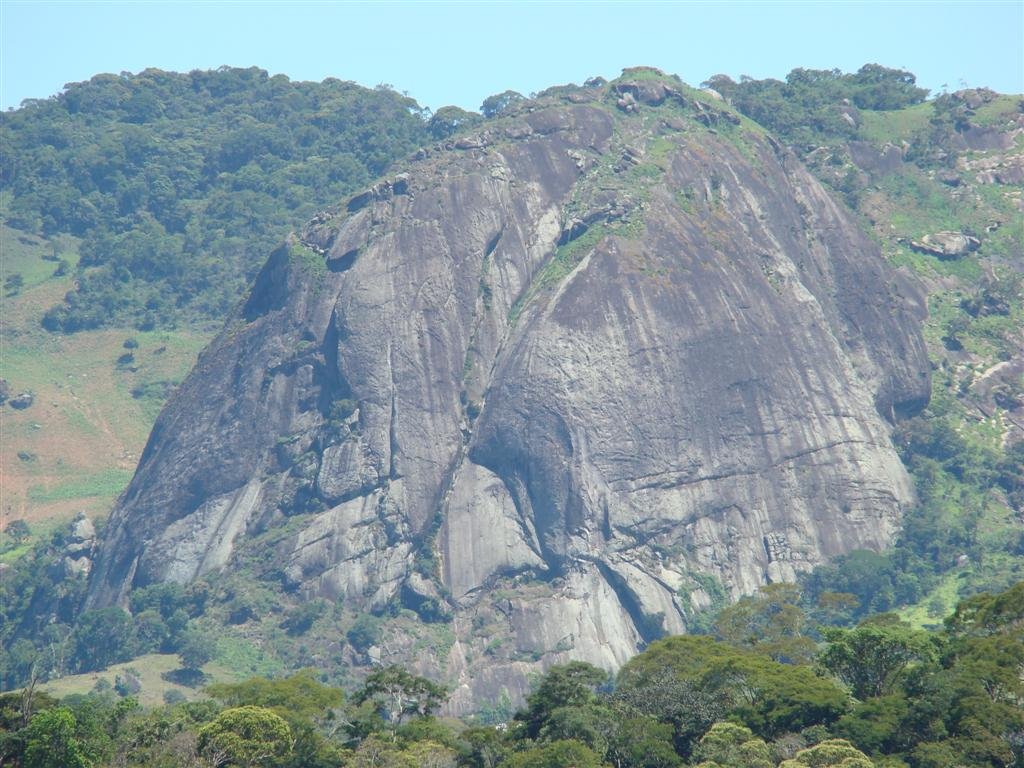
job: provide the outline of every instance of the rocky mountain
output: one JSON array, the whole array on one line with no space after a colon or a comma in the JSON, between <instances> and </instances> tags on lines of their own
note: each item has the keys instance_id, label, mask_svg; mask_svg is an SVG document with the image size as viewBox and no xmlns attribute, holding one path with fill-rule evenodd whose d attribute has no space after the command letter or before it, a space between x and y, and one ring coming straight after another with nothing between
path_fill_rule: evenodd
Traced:
<instances>
[{"instance_id":1,"label":"rocky mountain","mask_svg":"<svg viewBox=\"0 0 1024 768\"><path fill-rule=\"evenodd\" d=\"M450 629L447 646L425 649L398 635L367 657L389 653L459 685L451 703L456 710L503 689L519 696L536 665L575 658L616 668L653 638L685 629L689 616L722 590L737 596L857 548L879 549L891 542L914 491L890 439L895 421L923 409L930 393L929 366L919 326L927 308L913 283L882 260L878 247L786 148L719 99L652 70L635 70L610 83L558 89L516 104L477 131L422 151L399 173L312 221L273 253L251 290L157 420L134 479L110 518L89 588L88 607L122 602L132 587L237 571L241 552L257 541L283 588L307 599L322 597L355 612L415 611L421 621Z\"/></svg>"}]
</instances>

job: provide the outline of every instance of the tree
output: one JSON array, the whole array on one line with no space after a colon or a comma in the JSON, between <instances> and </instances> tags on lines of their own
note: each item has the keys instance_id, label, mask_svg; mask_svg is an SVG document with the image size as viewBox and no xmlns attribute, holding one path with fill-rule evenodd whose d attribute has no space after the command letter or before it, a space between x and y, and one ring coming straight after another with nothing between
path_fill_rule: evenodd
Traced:
<instances>
[{"instance_id":1,"label":"tree","mask_svg":"<svg viewBox=\"0 0 1024 768\"><path fill-rule=\"evenodd\" d=\"M290 752L292 744L292 734L287 722L277 714L263 707L253 706L244 706L225 710L210 722L199 728L198 735L200 752L210 758L217 765L236 765L245 768L264 765L268 761L281 758Z\"/></svg>"},{"instance_id":2,"label":"tree","mask_svg":"<svg viewBox=\"0 0 1024 768\"><path fill-rule=\"evenodd\" d=\"M749 728L729 722L720 722L713 725L709 731L701 738L694 752L694 759L702 762L706 761L720 768L774 768L769 748L763 740L756 737Z\"/></svg>"},{"instance_id":3,"label":"tree","mask_svg":"<svg viewBox=\"0 0 1024 768\"><path fill-rule=\"evenodd\" d=\"M606 768L600 759L590 748L578 742L570 741L559 741L553 743L525 750L514 754L502 764L502 768Z\"/></svg>"},{"instance_id":4,"label":"tree","mask_svg":"<svg viewBox=\"0 0 1024 768\"><path fill-rule=\"evenodd\" d=\"M412 742L403 748L396 742L383 739L376 735L371 735L362 742L356 750L350 761L344 764L353 768L454 768L457 764L457 754L446 746L430 740Z\"/></svg>"},{"instance_id":5,"label":"tree","mask_svg":"<svg viewBox=\"0 0 1024 768\"><path fill-rule=\"evenodd\" d=\"M401 755L404 760L408 761L410 767L423 768L456 768L456 753L445 745L430 740L414 741L403 749Z\"/></svg>"},{"instance_id":6,"label":"tree","mask_svg":"<svg viewBox=\"0 0 1024 768\"><path fill-rule=\"evenodd\" d=\"M953 635L990 635L995 633L1011 631L1024 627L1024 580L996 595L984 593L970 597L960 602L952 615L945 622L947 628Z\"/></svg>"},{"instance_id":7,"label":"tree","mask_svg":"<svg viewBox=\"0 0 1024 768\"><path fill-rule=\"evenodd\" d=\"M874 768L874 764L867 756L845 740L839 739L829 739L806 749L799 751L793 759L783 761L778 768Z\"/></svg>"},{"instance_id":8,"label":"tree","mask_svg":"<svg viewBox=\"0 0 1024 768\"><path fill-rule=\"evenodd\" d=\"M673 727L673 743L684 753L688 753L692 745L713 723L726 715L728 698L717 691L704 689L696 680L683 679L668 668L656 668L648 673L636 676L620 676L612 700L627 712L645 714Z\"/></svg>"},{"instance_id":9,"label":"tree","mask_svg":"<svg viewBox=\"0 0 1024 768\"><path fill-rule=\"evenodd\" d=\"M853 595L858 602L858 608L852 612L855 618L871 611L889 610L895 598L895 587L893 582L894 566L890 556L866 550L856 550L837 558L830 564L817 569L809 576L805 584L806 589L815 600L825 592L839 592Z\"/></svg>"},{"instance_id":10,"label":"tree","mask_svg":"<svg viewBox=\"0 0 1024 768\"><path fill-rule=\"evenodd\" d=\"M83 613L79 617L71 637L73 649L72 663L79 672L102 669L114 663L126 661L134 656L137 649L134 621L125 611L117 607L110 607Z\"/></svg>"},{"instance_id":11,"label":"tree","mask_svg":"<svg viewBox=\"0 0 1024 768\"><path fill-rule=\"evenodd\" d=\"M826 628L824 635L829 644L820 657L820 663L849 686L854 696L861 700L890 692L898 675L911 663L932 660L936 655L936 647L933 639L927 632L915 630L904 624L863 623L854 629Z\"/></svg>"},{"instance_id":12,"label":"tree","mask_svg":"<svg viewBox=\"0 0 1024 768\"><path fill-rule=\"evenodd\" d=\"M609 735L606 759L614 765L632 768L673 768L682 765L682 760L673 747L674 730L670 724L657 722L653 717L642 716L620 717L614 721L614 727Z\"/></svg>"},{"instance_id":13,"label":"tree","mask_svg":"<svg viewBox=\"0 0 1024 768\"><path fill-rule=\"evenodd\" d=\"M439 140L447 138L457 132L474 126L482 122L482 118L479 114L467 111L455 106L446 106L438 109L428 122L427 127L432 137Z\"/></svg>"},{"instance_id":14,"label":"tree","mask_svg":"<svg viewBox=\"0 0 1024 768\"><path fill-rule=\"evenodd\" d=\"M40 712L33 716L25 732L25 743L24 768L92 768L95 756L88 748L88 744L78 737L76 719L71 710L65 707L58 707Z\"/></svg>"},{"instance_id":15,"label":"tree","mask_svg":"<svg viewBox=\"0 0 1024 768\"><path fill-rule=\"evenodd\" d=\"M4 533L12 539L16 545L20 545L26 541L31 535L31 531L29 526L25 520L21 519L17 519L9 523L4 529Z\"/></svg>"},{"instance_id":16,"label":"tree","mask_svg":"<svg viewBox=\"0 0 1024 768\"><path fill-rule=\"evenodd\" d=\"M371 647L379 643L382 635L380 619L369 614L360 614L345 635L350 645L357 650L364 653Z\"/></svg>"},{"instance_id":17,"label":"tree","mask_svg":"<svg viewBox=\"0 0 1024 768\"><path fill-rule=\"evenodd\" d=\"M487 97L482 104L480 110L485 118L491 118L501 114L514 104L525 99L520 93L510 90Z\"/></svg>"},{"instance_id":18,"label":"tree","mask_svg":"<svg viewBox=\"0 0 1024 768\"><path fill-rule=\"evenodd\" d=\"M140 692L142 688L140 677L137 670L133 668L126 669L124 675L118 674L115 678L114 688L117 693L124 697L134 696Z\"/></svg>"},{"instance_id":19,"label":"tree","mask_svg":"<svg viewBox=\"0 0 1024 768\"><path fill-rule=\"evenodd\" d=\"M253 678L237 683L220 683L208 686L205 690L207 694L230 707L249 706L258 706L270 709L286 719L292 718L310 720L323 718L332 710L341 706L344 699L343 691L339 688L326 686L317 681L310 671L302 671L288 677L280 679Z\"/></svg>"},{"instance_id":20,"label":"tree","mask_svg":"<svg viewBox=\"0 0 1024 768\"><path fill-rule=\"evenodd\" d=\"M842 717L833 728L835 734L874 754L899 752L918 738L926 737L927 733L910 734L905 725L911 718L911 703L901 691L900 693L876 697L856 704L851 711Z\"/></svg>"},{"instance_id":21,"label":"tree","mask_svg":"<svg viewBox=\"0 0 1024 768\"><path fill-rule=\"evenodd\" d=\"M24 277L19 273L13 273L5 277L4 286L8 296L13 296L19 293L24 285Z\"/></svg>"},{"instance_id":22,"label":"tree","mask_svg":"<svg viewBox=\"0 0 1024 768\"><path fill-rule=\"evenodd\" d=\"M644 652L630 660L619 673L618 688L628 687L641 698L646 685L667 675L689 682L717 699L723 707L761 737L769 739L786 732L796 732L813 725L826 725L837 719L847 708L847 694L830 680L817 676L810 667L781 664L751 651L735 648L707 637L675 636L654 642Z\"/></svg>"},{"instance_id":23,"label":"tree","mask_svg":"<svg viewBox=\"0 0 1024 768\"><path fill-rule=\"evenodd\" d=\"M134 590L130 593L129 600L133 614L138 614L149 609L157 610L163 619L167 620L176 610L181 609L188 611L190 607L188 598L183 587L179 584L173 582L156 584ZM125 341L124 348L131 349Z\"/></svg>"},{"instance_id":24,"label":"tree","mask_svg":"<svg viewBox=\"0 0 1024 768\"><path fill-rule=\"evenodd\" d=\"M607 679L607 673L585 662L574 661L564 665L554 666L547 671L536 690L527 697L527 708L514 716L517 721L524 722L530 738L537 738L554 710L569 707L582 707L595 702L595 688Z\"/></svg>"},{"instance_id":25,"label":"tree","mask_svg":"<svg viewBox=\"0 0 1024 768\"><path fill-rule=\"evenodd\" d=\"M280 626L293 636L301 635L310 629L315 620L323 614L326 608L324 600L314 600L305 602L288 612Z\"/></svg>"},{"instance_id":26,"label":"tree","mask_svg":"<svg viewBox=\"0 0 1024 768\"><path fill-rule=\"evenodd\" d=\"M776 583L762 586L755 595L744 597L734 604L723 609L714 623L715 633L723 640L733 645L755 649L778 661L803 662L812 660L816 652L816 644L806 636L806 617L799 605L802 593L796 584Z\"/></svg>"},{"instance_id":27,"label":"tree","mask_svg":"<svg viewBox=\"0 0 1024 768\"><path fill-rule=\"evenodd\" d=\"M738 84L732 78L725 74L720 73L712 76L707 80L700 84L702 88L711 88L728 100Z\"/></svg>"},{"instance_id":28,"label":"tree","mask_svg":"<svg viewBox=\"0 0 1024 768\"><path fill-rule=\"evenodd\" d=\"M178 653L183 667L188 670L198 670L212 659L215 649L215 643L209 635L195 628L191 628L186 631L183 639L178 648Z\"/></svg>"},{"instance_id":29,"label":"tree","mask_svg":"<svg viewBox=\"0 0 1024 768\"><path fill-rule=\"evenodd\" d=\"M852 76L847 76L852 86L851 100L861 109L880 110L896 110L923 102L928 94L928 89L916 87L916 77L908 71L888 68L877 64L865 64Z\"/></svg>"},{"instance_id":30,"label":"tree","mask_svg":"<svg viewBox=\"0 0 1024 768\"><path fill-rule=\"evenodd\" d=\"M815 616L823 623L831 625L845 625L851 623L853 613L861 603L855 595L849 593L829 591L825 590L818 595L815 606Z\"/></svg>"},{"instance_id":31,"label":"tree","mask_svg":"<svg viewBox=\"0 0 1024 768\"><path fill-rule=\"evenodd\" d=\"M19 638L6 649L0 649L0 675L6 689L15 688L27 682L32 678L34 669L37 677L41 671L39 667L40 655L33 642L26 638Z\"/></svg>"},{"instance_id":32,"label":"tree","mask_svg":"<svg viewBox=\"0 0 1024 768\"><path fill-rule=\"evenodd\" d=\"M353 697L354 703L373 702L383 710L388 721L394 725L399 725L408 717L415 715L425 716L438 709L447 697L447 691L442 687L424 678L416 676L399 666L391 666L386 668L376 670L368 676L363 686Z\"/></svg>"},{"instance_id":33,"label":"tree","mask_svg":"<svg viewBox=\"0 0 1024 768\"><path fill-rule=\"evenodd\" d=\"M478 726L468 728L460 734L460 757L461 763L469 768L497 768L509 751L509 744L504 732L490 726Z\"/></svg>"},{"instance_id":34,"label":"tree","mask_svg":"<svg viewBox=\"0 0 1024 768\"><path fill-rule=\"evenodd\" d=\"M135 630L140 652L147 653L161 650L168 638L169 634L166 624L158 611L150 608L135 615Z\"/></svg>"},{"instance_id":35,"label":"tree","mask_svg":"<svg viewBox=\"0 0 1024 768\"><path fill-rule=\"evenodd\" d=\"M598 699L585 704L557 707L549 711L534 740L539 742L576 741L586 745L602 758L608 754L612 744L620 734L621 714ZM623 746L629 751L628 739L622 738Z\"/></svg>"}]
</instances>

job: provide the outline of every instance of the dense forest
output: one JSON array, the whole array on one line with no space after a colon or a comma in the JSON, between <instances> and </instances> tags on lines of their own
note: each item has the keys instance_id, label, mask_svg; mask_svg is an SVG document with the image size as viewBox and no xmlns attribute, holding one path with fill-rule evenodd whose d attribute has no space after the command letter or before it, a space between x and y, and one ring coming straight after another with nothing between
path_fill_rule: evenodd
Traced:
<instances>
[{"instance_id":1,"label":"dense forest","mask_svg":"<svg viewBox=\"0 0 1024 768\"><path fill-rule=\"evenodd\" d=\"M275 244L293 227L383 173L388 165L431 139L431 130L444 132L444 119L432 122L416 102L384 85L372 90L330 78L321 83L297 82L256 69L223 69L184 74L147 70L137 75L99 75L87 82L71 84L55 98L26 102L20 109L4 114L0 131L0 181L9 194L4 216L11 227L48 236L68 234L82 238L77 288L45 317L47 328L68 331L122 323L146 328L223 319Z\"/></svg>"},{"instance_id":2,"label":"dense forest","mask_svg":"<svg viewBox=\"0 0 1024 768\"><path fill-rule=\"evenodd\" d=\"M614 676L580 661L550 668L537 683L524 705L508 722L496 723L484 713L470 723L436 717L447 696L444 688L397 666L377 668L350 697L309 670L275 680L259 678L207 686L204 699L185 703L167 695L166 705L146 710L133 697L139 681L130 671L112 689L101 687L60 701L30 688L0 697L0 751L4 764L27 768L255 766L287 768L373 767L560 768L804 768L1021 766L1024 756L1024 583L998 595L980 594L962 602L938 631L915 630L892 614L875 614L853 627L805 631L803 617L782 588L764 590L753 610L728 608L719 615L714 637L678 636L657 641Z\"/></svg>"}]
</instances>

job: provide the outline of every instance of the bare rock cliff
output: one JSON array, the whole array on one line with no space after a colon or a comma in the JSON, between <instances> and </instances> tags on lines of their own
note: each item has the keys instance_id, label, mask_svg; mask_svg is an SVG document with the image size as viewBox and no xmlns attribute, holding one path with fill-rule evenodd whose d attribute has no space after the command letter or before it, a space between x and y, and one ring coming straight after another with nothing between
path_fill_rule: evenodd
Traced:
<instances>
[{"instance_id":1,"label":"bare rock cliff","mask_svg":"<svg viewBox=\"0 0 1024 768\"><path fill-rule=\"evenodd\" d=\"M929 393L928 366L918 324L924 310L919 294L884 263L876 246L785 149L708 97L672 83L628 80L533 101L474 135L423 152L404 172L317 219L272 255L247 300L208 349L158 420L133 482L113 513L93 574L90 605L121 601L130 588L167 580L185 582L231 563L241 540L287 523L296 529L276 550L286 587L373 610L398 601L431 620L451 622L458 652L419 661L422 669L458 682L455 708L504 685L515 696L533 665L574 657L613 668L658 634L682 631L691 612L706 603L709 576L736 596L852 549L884 547L891 541L913 490L889 439L893 420L924 407ZM480 628L490 622L503 647L484 662Z\"/></svg>"}]
</instances>

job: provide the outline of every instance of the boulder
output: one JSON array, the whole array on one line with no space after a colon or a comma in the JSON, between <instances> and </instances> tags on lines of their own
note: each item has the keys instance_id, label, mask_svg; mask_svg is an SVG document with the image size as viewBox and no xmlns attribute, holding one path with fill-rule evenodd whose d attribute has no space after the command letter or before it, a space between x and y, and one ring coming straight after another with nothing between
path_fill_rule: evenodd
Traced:
<instances>
[{"instance_id":1,"label":"boulder","mask_svg":"<svg viewBox=\"0 0 1024 768\"><path fill-rule=\"evenodd\" d=\"M915 250L937 256L944 259L961 257L977 249L980 245L980 239L961 232L947 231L942 231L926 235L919 240L911 240L911 247Z\"/></svg>"},{"instance_id":2,"label":"boulder","mask_svg":"<svg viewBox=\"0 0 1024 768\"><path fill-rule=\"evenodd\" d=\"M8 401L11 406L16 409L21 410L27 409L33 405L35 398L34 394L28 390L13 397Z\"/></svg>"}]
</instances>

